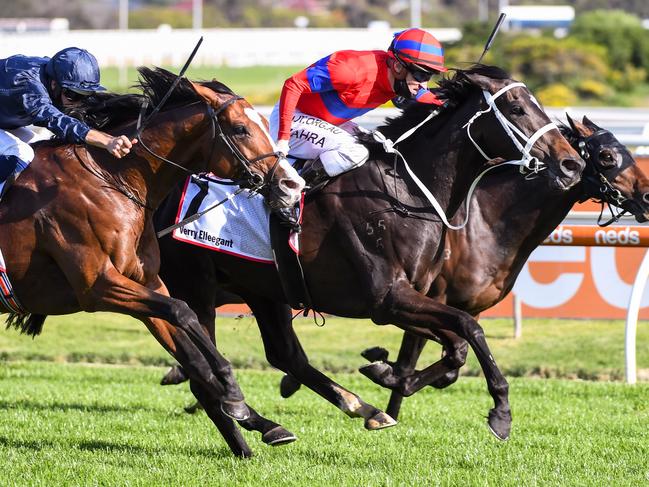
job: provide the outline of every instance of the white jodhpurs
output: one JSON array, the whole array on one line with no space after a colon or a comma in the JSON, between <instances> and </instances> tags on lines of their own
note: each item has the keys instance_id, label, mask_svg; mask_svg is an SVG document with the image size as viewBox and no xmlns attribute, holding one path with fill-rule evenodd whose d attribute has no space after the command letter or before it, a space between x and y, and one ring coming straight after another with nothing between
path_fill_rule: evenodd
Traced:
<instances>
[{"instance_id":1,"label":"white jodhpurs","mask_svg":"<svg viewBox=\"0 0 649 487\"><path fill-rule=\"evenodd\" d=\"M335 176L360 166L368 159L369 154L367 148L356 140L354 135L357 130L362 130L352 120L336 126L319 118L305 114L296 110L293 117L289 142L289 156L304 159L314 159L319 157L325 170L329 176ZM270 132L272 137L277 140L279 125L279 110L276 104L270 118Z\"/></svg>"},{"instance_id":2,"label":"white jodhpurs","mask_svg":"<svg viewBox=\"0 0 649 487\"><path fill-rule=\"evenodd\" d=\"M9 156L15 156L27 163L31 162L34 157L34 152L29 143L41 139L35 132L26 127L8 130L0 129L0 155Z\"/></svg>"}]
</instances>

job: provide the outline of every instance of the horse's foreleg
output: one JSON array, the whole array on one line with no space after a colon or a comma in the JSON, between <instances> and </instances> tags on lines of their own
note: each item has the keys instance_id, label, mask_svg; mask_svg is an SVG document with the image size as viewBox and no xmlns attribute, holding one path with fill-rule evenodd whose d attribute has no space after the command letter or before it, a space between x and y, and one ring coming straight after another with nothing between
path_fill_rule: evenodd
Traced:
<instances>
[{"instance_id":1,"label":"horse's foreleg","mask_svg":"<svg viewBox=\"0 0 649 487\"><path fill-rule=\"evenodd\" d=\"M244 458L248 458L252 456L252 451L247 444L240 431L232 419L224 414L218 406L218 399L211 397L208 391L203 385L196 381L190 380L190 388L192 392L204 409L206 413L218 429L233 453L237 456Z\"/></svg>"},{"instance_id":2,"label":"horse's foreleg","mask_svg":"<svg viewBox=\"0 0 649 487\"><path fill-rule=\"evenodd\" d=\"M488 422L493 433L500 439L508 439L511 426L511 414L508 398L508 384L498 367L489 349L482 329L474 319L466 313L435 301L417 292L405 281L396 281L381 305L372 318L375 322L381 324L392 323L405 330L431 340L439 338L441 330L447 330L466 340L476 354L486 378L489 392L493 399L495 406L489 413ZM462 365L462 353L447 354L442 360L425 369L425 379L429 382L439 378Z\"/></svg>"},{"instance_id":3,"label":"horse's foreleg","mask_svg":"<svg viewBox=\"0 0 649 487\"><path fill-rule=\"evenodd\" d=\"M308 359L293 329L291 319L291 309L287 305L255 296L244 296L255 316L261 333L267 358L271 365L291 375L301 383L320 395L340 409L350 417L363 417L366 428L371 430L380 429L395 425L396 421L377 408L364 402L355 394L336 383L309 364Z\"/></svg>"},{"instance_id":4,"label":"horse's foreleg","mask_svg":"<svg viewBox=\"0 0 649 487\"><path fill-rule=\"evenodd\" d=\"M206 387L215 387L224 412L235 419L247 419L248 413L242 393L235 379L229 362L219 354L207 335L200 326L195 314L184 302L170 297L161 281L157 282L156 292L125 277L112 268L108 270L93 283L90 291L79 298L83 309L94 311L102 310L128 314L148 323L154 323L149 329L156 338L179 362L191 378L200 382ZM164 320L165 324L155 324L155 320Z\"/></svg>"}]
</instances>

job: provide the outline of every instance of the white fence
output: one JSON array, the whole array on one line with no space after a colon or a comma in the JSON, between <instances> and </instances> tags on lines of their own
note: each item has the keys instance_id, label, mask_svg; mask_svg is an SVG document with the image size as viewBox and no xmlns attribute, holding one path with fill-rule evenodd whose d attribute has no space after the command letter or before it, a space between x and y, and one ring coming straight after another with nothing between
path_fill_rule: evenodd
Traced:
<instances>
[{"instance_id":1,"label":"white fence","mask_svg":"<svg viewBox=\"0 0 649 487\"><path fill-rule=\"evenodd\" d=\"M208 29L201 30L160 28L156 30L143 30L77 31L46 33L0 34L0 59L18 53L33 56L51 56L59 50L72 45L85 48L96 56L101 66L162 65L182 66L201 34L204 38L204 42L194 61L194 65L221 65L240 66L263 65L307 65L337 50L348 49L364 50L387 49L395 29L384 28L358 29ZM457 29L428 29L442 42L454 41L461 38L461 31Z\"/></svg>"}]
</instances>

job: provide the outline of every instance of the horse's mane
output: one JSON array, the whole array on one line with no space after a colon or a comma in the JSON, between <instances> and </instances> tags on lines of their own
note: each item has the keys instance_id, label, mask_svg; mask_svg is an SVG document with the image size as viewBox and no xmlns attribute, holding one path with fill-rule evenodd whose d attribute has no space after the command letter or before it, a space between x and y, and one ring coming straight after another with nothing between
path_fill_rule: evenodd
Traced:
<instances>
[{"instance_id":1,"label":"horse's mane","mask_svg":"<svg viewBox=\"0 0 649 487\"><path fill-rule=\"evenodd\" d=\"M476 64L465 70L459 69L453 69L453 77L445 77L438 81L438 87L433 89L436 95L446 100L445 106L441 107L439 115L431 120L430 124L441 124L443 119L442 115L451 111L465 100L478 87L469 79L468 75L476 74L493 79L509 79L510 75L504 70L495 66ZM433 110L439 108L434 105L415 103L410 103L398 117L388 118L385 125L378 128L388 139L395 140L399 136L422 121ZM358 138L371 149L376 148L376 143L371 135L364 134Z\"/></svg>"},{"instance_id":2,"label":"horse's mane","mask_svg":"<svg viewBox=\"0 0 649 487\"><path fill-rule=\"evenodd\" d=\"M83 99L79 105L66 111L67 114L83 121L93 128L104 130L137 120L143 101L148 101L149 111L160 102L178 76L160 67L153 69L141 66L138 70L140 78L135 86L141 90L142 94L120 94L99 92ZM182 78L161 109L163 111L176 107L204 100L193 88L189 80ZM234 95L233 91L222 83L215 80L199 82L200 84L209 88L218 93Z\"/></svg>"}]
</instances>

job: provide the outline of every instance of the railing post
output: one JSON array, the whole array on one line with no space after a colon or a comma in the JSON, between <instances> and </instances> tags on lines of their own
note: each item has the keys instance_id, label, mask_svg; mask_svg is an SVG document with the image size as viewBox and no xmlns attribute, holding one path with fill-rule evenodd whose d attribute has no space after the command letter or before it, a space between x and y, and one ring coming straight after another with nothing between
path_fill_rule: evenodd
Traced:
<instances>
[{"instance_id":1,"label":"railing post","mask_svg":"<svg viewBox=\"0 0 649 487\"><path fill-rule=\"evenodd\" d=\"M513 294L513 305L514 327L514 338L517 339L522 336L522 308L521 301L517 294Z\"/></svg>"},{"instance_id":2,"label":"railing post","mask_svg":"<svg viewBox=\"0 0 649 487\"><path fill-rule=\"evenodd\" d=\"M626 382L629 384L635 384L637 380L636 367L636 335L637 323L643 294L649 274L649 251L647 251L640 266L633 285L629 301L625 330L625 370Z\"/></svg>"}]
</instances>

